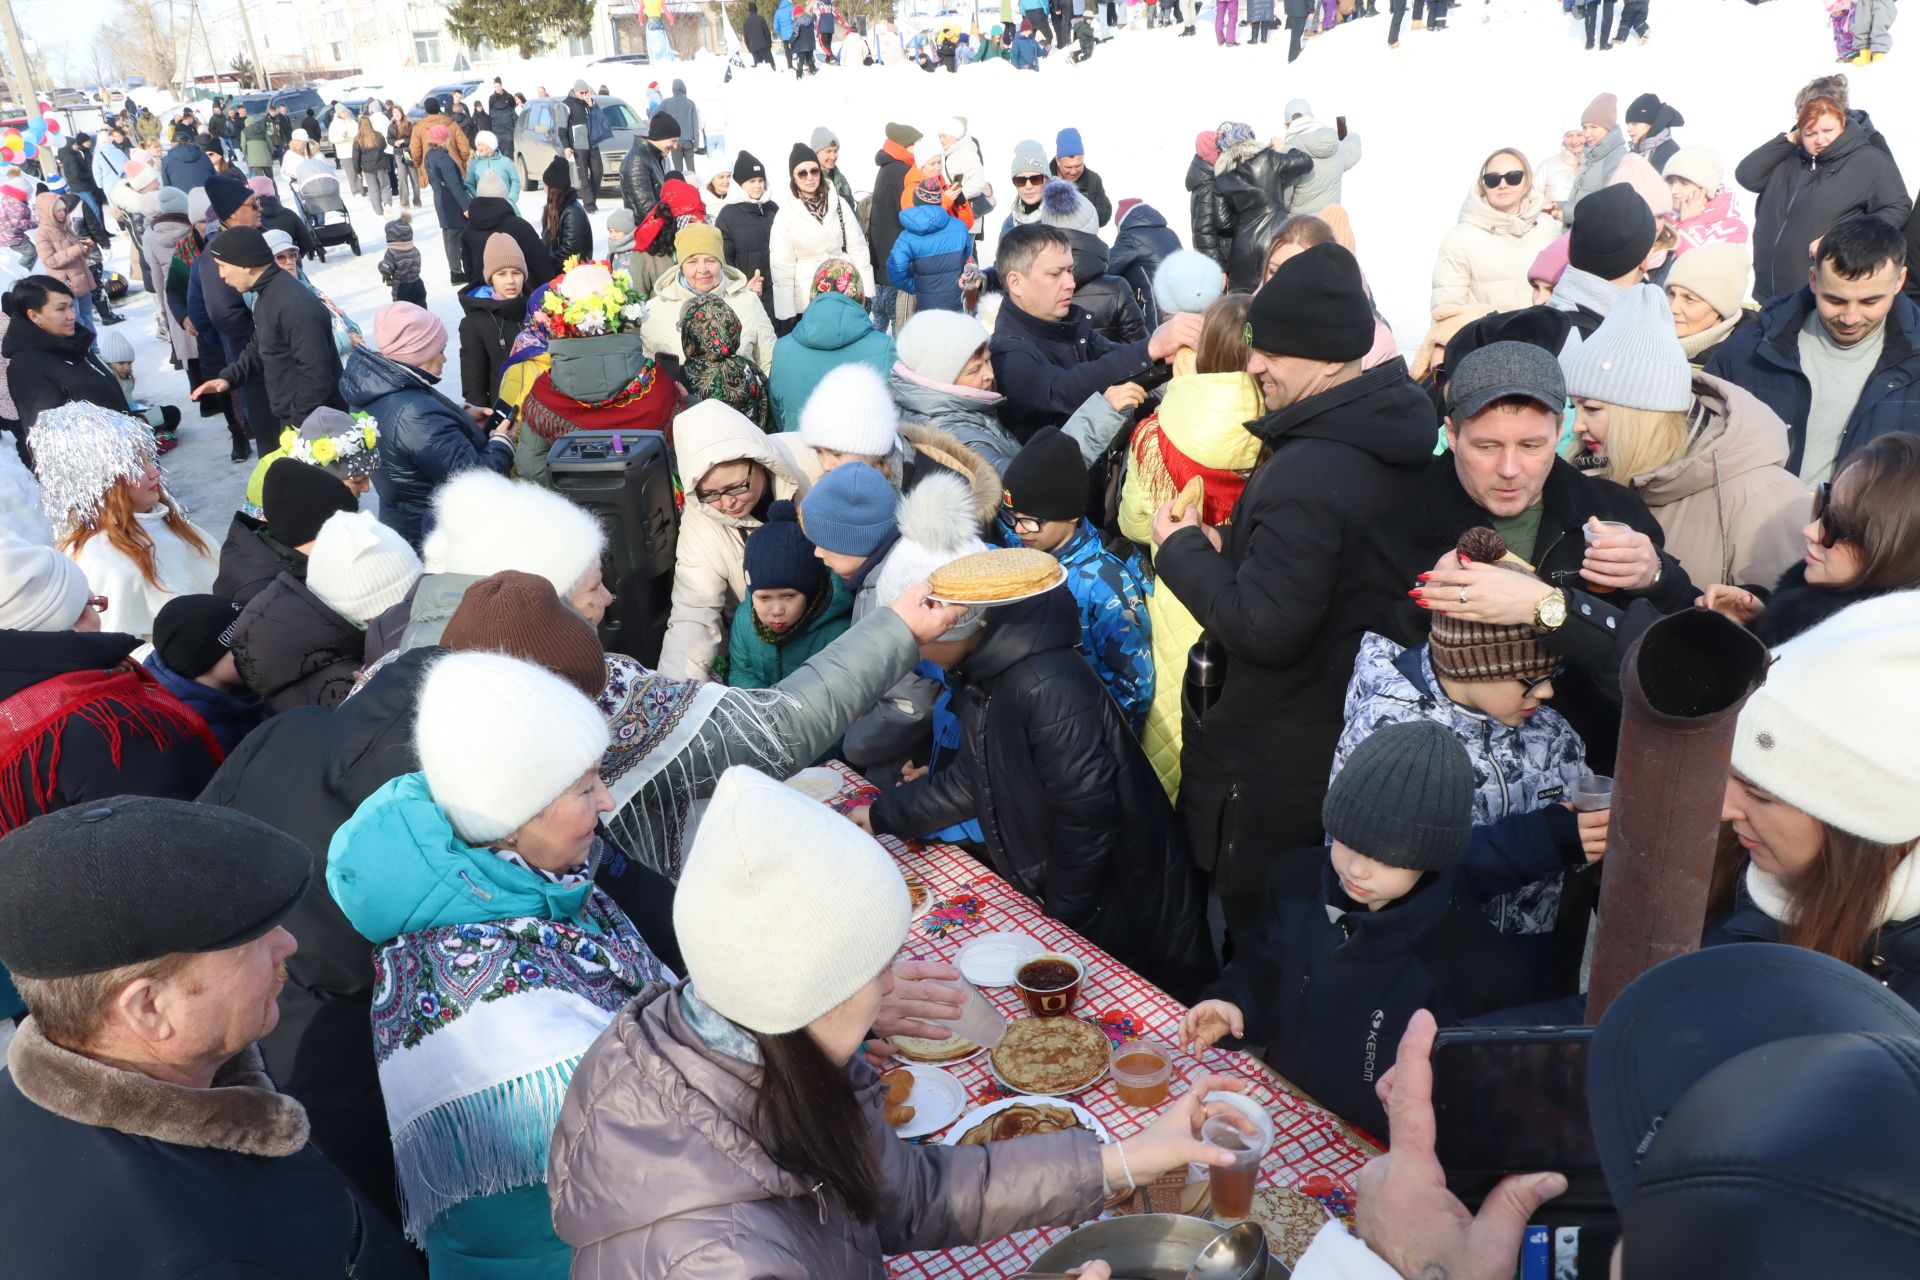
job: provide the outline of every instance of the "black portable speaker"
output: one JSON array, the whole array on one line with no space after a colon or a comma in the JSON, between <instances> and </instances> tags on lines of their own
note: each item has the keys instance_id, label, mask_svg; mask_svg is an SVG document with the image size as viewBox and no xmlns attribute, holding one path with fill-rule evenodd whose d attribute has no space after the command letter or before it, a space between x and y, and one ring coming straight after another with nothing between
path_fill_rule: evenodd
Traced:
<instances>
[{"instance_id":1,"label":"black portable speaker","mask_svg":"<svg viewBox=\"0 0 1920 1280\"><path fill-rule=\"evenodd\" d=\"M668 449L660 432L636 429L629 431L586 431L569 433L554 440L547 458L554 489L596 516L608 535L602 564L605 586L617 596L598 629L605 650L628 655L651 667L658 664L668 617L677 538L677 522Z\"/></svg>"}]
</instances>

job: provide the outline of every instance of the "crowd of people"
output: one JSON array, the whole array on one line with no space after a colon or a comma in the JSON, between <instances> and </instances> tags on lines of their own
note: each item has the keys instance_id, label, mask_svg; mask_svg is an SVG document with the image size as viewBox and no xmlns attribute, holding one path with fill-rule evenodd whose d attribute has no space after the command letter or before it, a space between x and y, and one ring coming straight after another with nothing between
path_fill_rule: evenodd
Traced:
<instances>
[{"instance_id":1,"label":"crowd of people","mask_svg":"<svg viewBox=\"0 0 1920 1280\"><path fill-rule=\"evenodd\" d=\"M6 293L0 498L0 1010L18 1022L0 1084L1 1271L76 1278L151 1269L402 1276L878 1276L882 1257L1091 1218L1110 1193L1232 1155L1198 1136L1232 1079L1204 1075L1142 1134L1103 1146L1085 1131L985 1147L906 1146L883 1124L876 1073L897 1033L944 1039L963 998L947 966L901 958L911 904L878 835L956 842L1058 921L1185 1004L1185 1044L1251 1048L1324 1107L1395 1144L1362 1178L1358 1235L1330 1225L1297 1275L1503 1276L1553 1176L1517 1181L1475 1223L1439 1187L1425 1064L1435 1025L1582 1017L1614 813L1573 800L1620 755L1623 657L1661 626L1700 617L1773 653L1721 765L1688 785L1724 799L1699 955L1656 968L1614 1003L1594 1045L1596 1082L1666 1051L1634 1008L1731 1026L1666 1093L1593 1107L1632 1275L1675 1275L1688 1258L1821 1255L1864 1275L1913 1240L1913 1207L1846 1220L1834 1197L1885 1195L1877 1146L1838 1188L1796 1180L1815 1158L1787 1125L1827 1070L1855 1070L1898 1141L1920 1129L1909 1070L1920 1030L1920 758L1906 733L1920 592L1920 323L1913 205L1892 152L1836 73L1797 94L1793 128L1728 164L1661 96L1600 94L1560 136L1491 151L1434 256L1429 331L1395 335L1378 312L1342 196L1362 139L1294 99L1270 139L1233 120L1196 137L1185 220L1108 190L1077 127L1015 144L1002 200L966 118L876 126L876 182L857 194L829 128L793 138L783 181L744 149L702 180L691 169L721 115L676 93L653 108L616 174L598 166L604 95L574 83L537 225L519 215L512 95L340 112L320 123L182 116L163 156L133 118L69 148L107 163L91 189L9 173L0 202L31 203L37 266ZM634 557L552 474L555 442L578 431L659 437L675 489L674 565L658 654L605 625ZM104 196L156 301L156 336L252 478L225 528L190 520L166 484L181 415L144 402L97 286ZM357 321L304 274L333 224L324 180L379 209L435 202L458 332L424 308L431 273L404 214L385 227L386 306ZM1060 586L1012 603L971 608L929 600L928 580L960 556L1015 546L1059 561ZM1688 1183L1732 1137L1704 1090L1777 1099L1739 1133L1775 1192L1703 1208ZM847 819L777 781L834 758L880 790ZM837 57L826 4L782 13ZM1394 1075L1329 1046L1400 1043ZM616 185L601 256L588 213ZM1797 1036L1791 1063L1750 1054Z\"/></svg>"}]
</instances>

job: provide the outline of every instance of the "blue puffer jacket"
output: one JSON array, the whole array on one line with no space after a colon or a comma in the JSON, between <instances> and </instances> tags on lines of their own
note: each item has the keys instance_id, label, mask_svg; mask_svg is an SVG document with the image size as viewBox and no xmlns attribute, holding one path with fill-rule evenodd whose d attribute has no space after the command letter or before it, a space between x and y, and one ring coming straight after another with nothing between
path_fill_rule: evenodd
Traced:
<instances>
[{"instance_id":1,"label":"blue puffer jacket","mask_svg":"<svg viewBox=\"0 0 1920 1280\"><path fill-rule=\"evenodd\" d=\"M916 296L918 310L965 310L959 279L962 270L973 257L972 237L962 221L938 205L916 205L900 214L901 231L886 261L890 284Z\"/></svg>"},{"instance_id":2,"label":"blue puffer jacket","mask_svg":"<svg viewBox=\"0 0 1920 1280\"><path fill-rule=\"evenodd\" d=\"M206 152L195 143L181 142L169 149L161 163L163 184L187 192L202 186L215 174L212 164Z\"/></svg>"},{"instance_id":3,"label":"blue puffer jacket","mask_svg":"<svg viewBox=\"0 0 1920 1280\"><path fill-rule=\"evenodd\" d=\"M372 476L380 498L380 518L418 549L431 526L431 498L438 486L455 473L476 466L505 474L513 462L512 444L479 431L461 407L433 388L438 379L416 368L384 358L363 345L353 349L342 374L340 390L350 408L371 413L379 426L378 466Z\"/></svg>"},{"instance_id":4,"label":"blue puffer jacket","mask_svg":"<svg viewBox=\"0 0 1920 1280\"><path fill-rule=\"evenodd\" d=\"M875 329L862 305L837 291L817 297L801 315L793 331L776 341L769 390L774 420L778 431L798 430L800 413L813 389L829 370L846 363L865 363L886 379L897 357L892 338Z\"/></svg>"},{"instance_id":5,"label":"blue puffer jacket","mask_svg":"<svg viewBox=\"0 0 1920 1280\"><path fill-rule=\"evenodd\" d=\"M1489 914L1503 934L1550 933L1557 917L1561 873L1584 864L1575 816L1562 805L1585 770L1585 745L1564 718L1546 706L1514 729L1448 699L1433 670L1427 645L1404 649L1381 635L1364 635L1345 698L1345 725L1336 747L1331 775L1336 776L1357 744L1382 725L1424 719L1443 725L1459 739L1472 760L1476 782L1473 841L1459 871L1467 890L1488 905Z\"/></svg>"},{"instance_id":6,"label":"blue puffer jacket","mask_svg":"<svg viewBox=\"0 0 1920 1280\"><path fill-rule=\"evenodd\" d=\"M1798 338L1815 305L1811 289L1805 287L1766 303L1755 322L1737 327L1709 359L1704 372L1724 378L1753 393L1786 422L1789 434L1788 471L1801 473L1812 394L1810 382L1801 367ZM1882 435L1898 431L1920 431L1920 305L1905 295L1896 298L1885 323L1884 345L1878 364L1867 380L1840 440L1836 461Z\"/></svg>"}]
</instances>

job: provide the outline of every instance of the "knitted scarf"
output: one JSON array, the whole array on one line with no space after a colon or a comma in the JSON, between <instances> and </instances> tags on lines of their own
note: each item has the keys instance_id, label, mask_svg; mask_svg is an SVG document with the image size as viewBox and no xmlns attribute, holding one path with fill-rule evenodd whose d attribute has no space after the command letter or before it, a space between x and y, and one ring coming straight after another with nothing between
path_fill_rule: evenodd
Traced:
<instances>
[{"instance_id":1,"label":"knitted scarf","mask_svg":"<svg viewBox=\"0 0 1920 1280\"><path fill-rule=\"evenodd\" d=\"M756 637L766 644L777 647L804 633L817 618L833 595L832 584L823 572L820 582L808 600L807 606L801 618L784 631L775 631L765 625L756 612L752 614L751 623ZM750 601L741 607L752 608Z\"/></svg>"},{"instance_id":2,"label":"knitted scarf","mask_svg":"<svg viewBox=\"0 0 1920 1280\"><path fill-rule=\"evenodd\" d=\"M417 1243L440 1216L458 1203L545 1181L550 1139L573 1072L587 1049L622 1006L650 982L674 980L612 900L595 887L583 902L578 921L522 917L428 928L403 935L378 949L374 957L373 1045L395 1153L406 1234Z\"/></svg>"},{"instance_id":3,"label":"knitted scarf","mask_svg":"<svg viewBox=\"0 0 1920 1280\"><path fill-rule=\"evenodd\" d=\"M818 222L824 224L831 189L829 184L823 180L812 194L801 193L795 185L794 193L804 209Z\"/></svg>"},{"instance_id":4,"label":"knitted scarf","mask_svg":"<svg viewBox=\"0 0 1920 1280\"><path fill-rule=\"evenodd\" d=\"M1203 482L1201 520L1208 525L1225 525L1247 482L1247 478L1238 473L1205 466L1190 459L1172 443L1154 421L1150 420L1146 428L1138 433L1133 447L1135 468L1161 503L1177 495L1193 477L1200 476Z\"/></svg>"},{"instance_id":5,"label":"knitted scarf","mask_svg":"<svg viewBox=\"0 0 1920 1280\"><path fill-rule=\"evenodd\" d=\"M197 737L218 763L225 755L203 720L163 688L138 664L123 662L109 669L68 672L30 686L0 702L0 834L12 830L55 806L63 736L70 722L78 718L105 738L113 767L120 768L128 736L145 738L159 748Z\"/></svg>"},{"instance_id":6,"label":"knitted scarf","mask_svg":"<svg viewBox=\"0 0 1920 1280\"><path fill-rule=\"evenodd\" d=\"M704 398L716 399L738 410L764 431L770 430L770 402L766 380L757 367L740 355L744 327L730 305L717 295L704 295L689 302L683 311L681 322L682 367L690 388Z\"/></svg>"}]
</instances>

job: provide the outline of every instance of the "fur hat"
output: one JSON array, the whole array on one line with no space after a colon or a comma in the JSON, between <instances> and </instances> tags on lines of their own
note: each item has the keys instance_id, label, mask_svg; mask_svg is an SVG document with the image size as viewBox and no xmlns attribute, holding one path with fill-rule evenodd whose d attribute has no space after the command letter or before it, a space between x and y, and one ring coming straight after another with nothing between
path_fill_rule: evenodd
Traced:
<instances>
[{"instance_id":1,"label":"fur hat","mask_svg":"<svg viewBox=\"0 0 1920 1280\"><path fill-rule=\"evenodd\" d=\"M597 764L608 745L607 722L591 701L560 677L531 663L493 653L467 652L447 654L428 669L420 689L413 741L430 794L447 816L457 836L471 844L488 844L506 837L531 820Z\"/></svg>"},{"instance_id":2,"label":"fur hat","mask_svg":"<svg viewBox=\"0 0 1920 1280\"><path fill-rule=\"evenodd\" d=\"M1042 190L1039 221L1043 224L1066 230L1075 230L1096 236L1099 226L1097 213L1091 204L1071 182L1057 178L1047 182Z\"/></svg>"},{"instance_id":3,"label":"fur hat","mask_svg":"<svg viewBox=\"0 0 1920 1280\"><path fill-rule=\"evenodd\" d=\"M834 367L819 379L801 411L799 432L802 442L814 448L872 458L886 458L894 452L899 440L899 412L883 377L869 365L848 362Z\"/></svg>"},{"instance_id":4,"label":"fur hat","mask_svg":"<svg viewBox=\"0 0 1920 1280\"><path fill-rule=\"evenodd\" d=\"M545 577L564 600L599 561L605 545L605 530L593 516L558 493L529 482L517 482L488 471L474 469L460 473L437 489L432 500L436 524L423 543L424 570L428 573L455 573L481 577L511 568Z\"/></svg>"},{"instance_id":5,"label":"fur hat","mask_svg":"<svg viewBox=\"0 0 1920 1280\"><path fill-rule=\"evenodd\" d=\"M704 1003L736 1025L767 1036L796 1031L847 1001L885 969L907 936L912 909L905 883L890 856L872 837L824 805L743 765L723 772L694 835L674 899L673 916L687 972Z\"/></svg>"},{"instance_id":6,"label":"fur hat","mask_svg":"<svg viewBox=\"0 0 1920 1280\"><path fill-rule=\"evenodd\" d=\"M598 698L607 684L607 660L593 626L567 606L543 577L514 570L504 570L469 585L445 628L439 643L448 650L495 652L533 663L556 674L590 698Z\"/></svg>"},{"instance_id":7,"label":"fur hat","mask_svg":"<svg viewBox=\"0 0 1920 1280\"><path fill-rule=\"evenodd\" d=\"M1164 316L1179 313L1200 313L1225 294L1225 277L1220 265L1213 259L1195 250L1179 249L1167 255L1154 274L1152 284L1154 302Z\"/></svg>"},{"instance_id":8,"label":"fur hat","mask_svg":"<svg viewBox=\"0 0 1920 1280\"><path fill-rule=\"evenodd\" d=\"M1692 248L1678 257L1669 272L1667 282L1668 287L1683 287L1710 304L1723 321L1741 312L1747 294L1751 265L1745 246L1716 243Z\"/></svg>"},{"instance_id":9,"label":"fur hat","mask_svg":"<svg viewBox=\"0 0 1920 1280\"><path fill-rule=\"evenodd\" d=\"M322 526L309 555L307 585L324 604L350 622L360 627L403 600L421 575L421 561L404 538L370 513L355 511L335 514Z\"/></svg>"},{"instance_id":10,"label":"fur hat","mask_svg":"<svg viewBox=\"0 0 1920 1280\"><path fill-rule=\"evenodd\" d=\"M975 352L986 346L990 336L979 320L960 311L926 309L916 311L895 335L898 363L928 382L952 386Z\"/></svg>"},{"instance_id":11,"label":"fur hat","mask_svg":"<svg viewBox=\"0 0 1920 1280\"><path fill-rule=\"evenodd\" d=\"M928 475L897 500L894 520L900 536L872 578L877 600L891 601L947 563L988 547L980 537L978 520L969 485L956 474L943 470ZM984 610L971 609L941 640L960 640L976 632L985 620Z\"/></svg>"},{"instance_id":12,"label":"fur hat","mask_svg":"<svg viewBox=\"0 0 1920 1280\"><path fill-rule=\"evenodd\" d=\"M1685 412L1693 406L1691 367L1679 341L1668 302L1659 286L1643 284L1627 289L1595 332L1562 358L1569 397L1655 412Z\"/></svg>"},{"instance_id":13,"label":"fur hat","mask_svg":"<svg viewBox=\"0 0 1920 1280\"><path fill-rule=\"evenodd\" d=\"M476 149L483 146L490 148L497 151L499 144L498 136L490 130L482 129L474 135L473 142Z\"/></svg>"}]
</instances>

